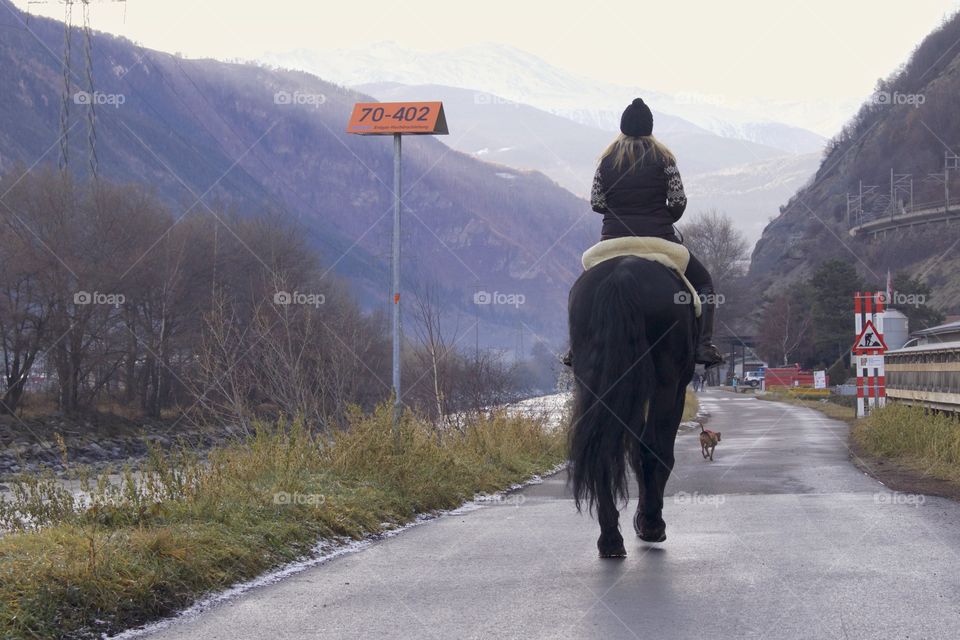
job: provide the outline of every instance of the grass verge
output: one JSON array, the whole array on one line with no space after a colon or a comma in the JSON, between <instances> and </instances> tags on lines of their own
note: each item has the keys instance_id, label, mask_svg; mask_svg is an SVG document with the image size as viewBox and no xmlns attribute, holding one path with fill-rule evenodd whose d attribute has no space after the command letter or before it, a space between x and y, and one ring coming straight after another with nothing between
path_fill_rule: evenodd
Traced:
<instances>
[{"instance_id":1,"label":"grass verge","mask_svg":"<svg viewBox=\"0 0 960 640\"><path fill-rule=\"evenodd\" d=\"M320 539L356 538L407 523L418 513L455 507L479 492L493 492L555 467L565 456L565 433L546 431L538 420L500 415L480 419L463 430L442 431L407 415L396 440L391 433L391 409L385 406L371 415L352 415L349 428L330 437L315 435L298 422L259 428L253 437L212 450L205 462L186 450L163 452L153 449L143 474L123 473L118 482L78 472L77 480L88 496L85 502L76 498L51 475L19 478L13 499L0 502L0 524L10 531L0 538L0 638L34 638L99 637L173 613L208 592L220 590L308 554Z\"/></svg>"},{"instance_id":2,"label":"grass verge","mask_svg":"<svg viewBox=\"0 0 960 640\"><path fill-rule=\"evenodd\" d=\"M856 419L856 408L851 404L842 404L835 402L833 398L804 397L804 393L782 392L778 391L755 395L755 397L762 400L781 402L812 409L819 411L830 418L853 424Z\"/></svg>"},{"instance_id":3,"label":"grass verge","mask_svg":"<svg viewBox=\"0 0 960 640\"><path fill-rule=\"evenodd\" d=\"M889 460L923 475L960 484L960 424L956 418L947 414L928 412L922 408L895 404L890 404L881 409L875 410L866 418L856 422L852 430L852 439L870 455Z\"/></svg>"},{"instance_id":4,"label":"grass verge","mask_svg":"<svg viewBox=\"0 0 960 640\"><path fill-rule=\"evenodd\" d=\"M699 409L699 400L696 394L688 387L685 392L685 399L684 410L682 416L682 421L690 421L695 418Z\"/></svg>"}]
</instances>

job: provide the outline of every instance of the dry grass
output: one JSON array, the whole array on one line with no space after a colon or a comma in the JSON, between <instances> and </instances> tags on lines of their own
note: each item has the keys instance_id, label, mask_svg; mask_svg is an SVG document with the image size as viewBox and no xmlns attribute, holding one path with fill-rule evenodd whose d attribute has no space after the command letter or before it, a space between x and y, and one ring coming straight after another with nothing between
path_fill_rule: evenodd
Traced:
<instances>
[{"instance_id":1,"label":"dry grass","mask_svg":"<svg viewBox=\"0 0 960 640\"><path fill-rule=\"evenodd\" d=\"M685 392L686 396L683 414L682 415L682 421L689 421L695 419L699 406L699 401L695 393L688 387Z\"/></svg>"},{"instance_id":2,"label":"dry grass","mask_svg":"<svg viewBox=\"0 0 960 640\"><path fill-rule=\"evenodd\" d=\"M852 424L856 419L856 411L855 407L835 403L829 399L815 397L804 397L804 393L788 392L769 392L765 394L757 394L757 398L763 400L781 402L812 409L819 411L830 418L847 422Z\"/></svg>"},{"instance_id":3,"label":"dry grass","mask_svg":"<svg viewBox=\"0 0 960 640\"><path fill-rule=\"evenodd\" d=\"M948 414L929 412L921 408L895 404L890 404L856 423L852 431L854 440L870 453L879 457L891 459L908 468L923 474L950 481L960 481L960 423L956 417Z\"/></svg>"},{"instance_id":4,"label":"dry grass","mask_svg":"<svg viewBox=\"0 0 960 640\"><path fill-rule=\"evenodd\" d=\"M391 436L391 409L384 407L370 415L352 414L349 428L330 437L313 435L298 422L262 427L249 439L213 450L204 462L188 451L153 452L142 476L126 473L118 484L76 473L90 498L84 505L51 477L20 477L15 498L0 505L0 523L12 531L0 538L0 638L99 637L174 612L204 594L256 576L308 553L320 539L355 538L408 522L418 513L455 507L478 492L493 492L553 467L564 458L564 433L546 431L537 420L500 415L479 419L462 430L438 431L425 422L406 415L398 439Z\"/></svg>"}]
</instances>

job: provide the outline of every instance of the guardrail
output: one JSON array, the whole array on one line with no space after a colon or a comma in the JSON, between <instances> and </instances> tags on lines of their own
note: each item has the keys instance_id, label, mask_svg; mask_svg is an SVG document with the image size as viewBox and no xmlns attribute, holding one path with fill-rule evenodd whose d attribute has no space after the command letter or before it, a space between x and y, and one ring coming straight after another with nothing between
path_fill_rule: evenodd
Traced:
<instances>
[{"instance_id":1,"label":"guardrail","mask_svg":"<svg viewBox=\"0 0 960 640\"><path fill-rule=\"evenodd\" d=\"M950 342L923 345L890 351L885 355L886 365L885 383L887 396L891 401L960 413L960 342Z\"/></svg>"},{"instance_id":2,"label":"guardrail","mask_svg":"<svg viewBox=\"0 0 960 640\"><path fill-rule=\"evenodd\" d=\"M911 227L943 222L948 224L953 220L960 220L960 203L951 203L949 207L944 205L936 206L932 203L921 204L908 211L886 215L880 215L861 220L858 224L849 229L849 234L854 237L863 234L874 236L905 227Z\"/></svg>"}]
</instances>

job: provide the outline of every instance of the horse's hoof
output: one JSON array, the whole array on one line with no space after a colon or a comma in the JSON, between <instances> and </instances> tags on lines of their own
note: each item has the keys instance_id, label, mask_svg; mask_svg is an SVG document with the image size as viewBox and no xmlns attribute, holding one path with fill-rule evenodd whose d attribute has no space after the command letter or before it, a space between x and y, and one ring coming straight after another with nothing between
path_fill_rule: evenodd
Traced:
<instances>
[{"instance_id":1,"label":"horse's hoof","mask_svg":"<svg viewBox=\"0 0 960 640\"><path fill-rule=\"evenodd\" d=\"M612 540L608 542L601 540L597 540L597 548L600 552L600 558L627 558L627 548L623 546L623 537L618 540Z\"/></svg>"},{"instance_id":2,"label":"horse's hoof","mask_svg":"<svg viewBox=\"0 0 960 640\"><path fill-rule=\"evenodd\" d=\"M615 538L611 537L606 539L602 536L598 539L597 544L600 558L621 558L626 557L627 553L624 545L622 537L618 534Z\"/></svg>"},{"instance_id":3,"label":"horse's hoof","mask_svg":"<svg viewBox=\"0 0 960 640\"><path fill-rule=\"evenodd\" d=\"M665 542L666 538L665 529L658 529L656 530L643 530L638 535L640 539L646 542L655 543Z\"/></svg>"},{"instance_id":4,"label":"horse's hoof","mask_svg":"<svg viewBox=\"0 0 960 640\"><path fill-rule=\"evenodd\" d=\"M636 511L633 521L634 529L638 537L642 540L648 542L662 542L666 540L665 525L663 525L653 528L644 527L642 520L642 512Z\"/></svg>"}]
</instances>

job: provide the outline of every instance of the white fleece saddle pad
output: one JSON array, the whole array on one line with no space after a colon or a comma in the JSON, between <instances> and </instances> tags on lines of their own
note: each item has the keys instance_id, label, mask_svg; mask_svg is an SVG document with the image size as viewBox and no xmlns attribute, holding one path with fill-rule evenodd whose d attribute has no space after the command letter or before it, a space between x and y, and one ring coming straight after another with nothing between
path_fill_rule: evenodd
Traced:
<instances>
[{"instance_id":1,"label":"white fleece saddle pad","mask_svg":"<svg viewBox=\"0 0 960 640\"><path fill-rule=\"evenodd\" d=\"M682 245L665 239L649 237L622 237L601 241L589 248L582 256L582 261L585 271L606 260L623 256L633 256L657 262L676 271L690 292L697 317L701 315L701 301L696 290L684 275L690 256L688 249Z\"/></svg>"}]
</instances>

